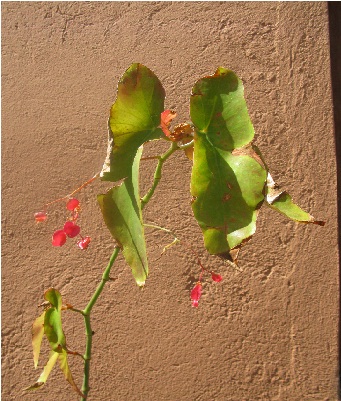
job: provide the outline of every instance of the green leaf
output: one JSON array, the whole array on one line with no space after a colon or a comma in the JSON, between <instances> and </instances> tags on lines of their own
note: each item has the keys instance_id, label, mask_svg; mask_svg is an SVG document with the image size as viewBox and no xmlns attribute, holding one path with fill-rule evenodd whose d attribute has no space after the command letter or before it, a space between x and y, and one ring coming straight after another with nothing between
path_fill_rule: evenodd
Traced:
<instances>
[{"instance_id":1,"label":"green leaf","mask_svg":"<svg viewBox=\"0 0 341 401\"><path fill-rule=\"evenodd\" d=\"M41 344L44 333L44 326L45 310L34 322L32 328L32 340L33 354L34 364L35 368L37 368L40 352Z\"/></svg>"},{"instance_id":2,"label":"green leaf","mask_svg":"<svg viewBox=\"0 0 341 401\"><path fill-rule=\"evenodd\" d=\"M84 397L84 395L80 390L76 384L73 378L70 368L68 364L67 356L67 352L64 350L59 354L58 358L62 372L64 373L65 378L71 385L76 392L82 397Z\"/></svg>"},{"instance_id":3,"label":"green leaf","mask_svg":"<svg viewBox=\"0 0 341 401\"><path fill-rule=\"evenodd\" d=\"M249 117L244 95L243 85L241 81L234 72L221 67L219 67L214 75L205 77L196 82L192 90L190 106L190 112L192 121L198 131L206 134L209 140L214 147L226 150L232 150L243 146L249 143L254 137L254 129Z\"/></svg>"},{"instance_id":4,"label":"green leaf","mask_svg":"<svg viewBox=\"0 0 341 401\"><path fill-rule=\"evenodd\" d=\"M47 380L54 366L58 359L59 355L59 353L52 351L50 353L49 359L43 370L36 383L29 387L24 390L34 390L39 388L46 383Z\"/></svg>"},{"instance_id":5,"label":"green leaf","mask_svg":"<svg viewBox=\"0 0 341 401\"><path fill-rule=\"evenodd\" d=\"M61 295L58 291L53 288L51 288L47 290L44 295L45 300L47 301L54 307L58 310L61 310L62 306L62 299Z\"/></svg>"},{"instance_id":6,"label":"green leaf","mask_svg":"<svg viewBox=\"0 0 341 401\"><path fill-rule=\"evenodd\" d=\"M126 177L130 174L131 169L137 150L144 142L155 139L159 139L165 135L159 127L161 120L161 114L164 110L164 104L165 92L159 80L153 72L141 64L136 63L131 65L121 78L118 85L117 99L111 109L109 124L109 137L108 154L101 173L101 179L107 181L117 181Z\"/></svg>"},{"instance_id":7,"label":"green leaf","mask_svg":"<svg viewBox=\"0 0 341 401\"><path fill-rule=\"evenodd\" d=\"M290 195L285 191L281 190L277 184L273 180L269 172L268 174L267 183L267 192L266 201L269 206L273 209L279 212L294 221L302 223L311 223L323 226L326 223L322 221L317 221L313 216L306 212L294 203Z\"/></svg>"},{"instance_id":8,"label":"green leaf","mask_svg":"<svg viewBox=\"0 0 341 401\"><path fill-rule=\"evenodd\" d=\"M51 303L51 307L45 312L44 321L44 331L47 338L53 351L61 353L63 349L66 349L66 342L64 333L62 327L61 311L62 305L62 301L60 293L52 288L47 290L45 294L45 299Z\"/></svg>"},{"instance_id":9,"label":"green leaf","mask_svg":"<svg viewBox=\"0 0 341 401\"><path fill-rule=\"evenodd\" d=\"M192 208L196 219L203 232L206 249L212 254L220 254L225 253L238 246L255 233L257 212L264 199L263 191L266 179L266 172L262 165L252 157L241 152L237 154L217 148L210 141L207 135L200 132L195 132L194 141L194 159L191 182L191 191L193 198Z\"/></svg>"},{"instance_id":10,"label":"green leaf","mask_svg":"<svg viewBox=\"0 0 341 401\"><path fill-rule=\"evenodd\" d=\"M143 223L142 219L141 206L138 185L139 164L142 153L142 146L137 152L134 163L130 171L129 175L120 186L114 187L105 194L98 195L98 200L103 216L105 222L113 237L118 243L123 250L123 254L132 271L134 278L139 286L144 285L148 274L148 265Z\"/></svg>"}]
</instances>

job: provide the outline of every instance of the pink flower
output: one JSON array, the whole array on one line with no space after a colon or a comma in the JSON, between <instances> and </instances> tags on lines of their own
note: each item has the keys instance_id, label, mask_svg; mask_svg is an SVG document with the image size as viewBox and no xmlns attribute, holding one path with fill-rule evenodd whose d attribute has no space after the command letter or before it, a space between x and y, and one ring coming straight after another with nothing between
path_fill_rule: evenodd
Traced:
<instances>
[{"instance_id":1,"label":"pink flower","mask_svg":"<svg viewBox=\"0 0 341 401\"><path fill-rule=\"evenodd\" d=\"M71 199L67 202L66 207L68 210L72 211L78 207L80 203L78 199L74 198Z\"/></svg>"},{"instance_id":2,"label":"pink flower","mask_svg":"<svg viewBox=\"0 0 341 401\"><path fill-rule=\"evenodd\" d=\"M65 230L58 230L54 232L52 238L52 245L55 246L61 246L65 244L66 240L66 235L64 231Z\"/></svg>"},{"instance_id":3,"label":"pink flower","mask_svg":"<svg viewBox=\"0 0 341 401\"><path fill-rule=\"evenodd\" d=\"M67 221L64 225L63 231L64 231L66 235L70 238L72 238L76 236L80 233L80 227L75 224L71 221Z\"/></svg>"},{"instance_id":4,"label":"pink flower","mask_svg":"<svg viewBox=\"0 0 341 401\"><path fill-rule=\"evenodd\" d=\"M91 242L91 238L88 236L87 236L83 238L77 242L78 247L83 250L87 248L88 247L90 242Z\"/></svg>"},{"instance_id":5,"label":"pink flower","mask_svg":"<svg viewBox=\"0 0 341 401\"><path fill-rule=\"evenodd\" d=\"M197 283L191 291L191 295L190 295L192 302L192 307L198 307L198 303L202 293L202 284L201 282L197 282Z\"/></svg>"},{"instance_id":6,"label":"pink flower","mask_svg":"<svg viewBox=\"0 0 341 401\"><path fill-rule=\"evenodd\" d=\"M211 276L212 280L216 282L218 282L222 281L223 277L222 279L222 276L213 272L212 271Z\"/></svg>"},{"instance_id":7,"label":"pink flower","mask_svg":"<svg viewBox=\"0 0 341 401\"><path fill-rule=\"evenodd\" d=\"M34 215L36 222L42 222L46 220L47 218L47 213L44 211L40 211L42 212L38 212L34 214Z\"/></svg>"}]
</instances>

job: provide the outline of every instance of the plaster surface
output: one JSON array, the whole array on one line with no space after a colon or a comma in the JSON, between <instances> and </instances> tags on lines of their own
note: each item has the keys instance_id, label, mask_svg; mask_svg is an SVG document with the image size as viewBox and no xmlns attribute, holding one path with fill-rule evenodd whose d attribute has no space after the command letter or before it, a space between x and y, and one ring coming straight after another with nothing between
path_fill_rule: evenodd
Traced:
<instances>
[{"instance_id":1,"label":"plaster surface","mask_svg":"<svg viewBox=\"0 0 341 401\"><path fill-rule=\"evenodd\" d=\"M327 3L147 2L3 2L2 7L2 400L22 400L22 389L35 382L47 357L48 347L44 346L39 370L34 371L31 347L31 324L41 311L44 290L53 286L75 307L84 308L100 279L113 247L111 238L103 223L95 198L108 185L98 182L79 193L82 204L81 227L93 240L87 252L81 252L70 241L63 248L51 248L51 233L63 224L65 217L63 205L52 207L47 224L35 225L33 215L46 202L67 194L100 170L106 153L108 114L115 97L117 80L132 62L141 62L157 73L167 93L166 108L177 108L179 123L189 118L189 95L195 81L221 65L234 70L244 82L246 99L256 132L256 143L261 149L277 182L287 189L298 203L316 217L328 221L325 227L298 225L267 209L261 209L256 236L243 250L240 260L243 272L234 271L216 258L205 255L200 231L192 217L189 189L191 162L183 157L168 162L164 167L163 179L145 212L145 219L173 229L195 247L206 265L223 275L224 279L220 284L207 284L198 309L191 309L189 293L198 277L199 269L192 255L179 247L173 247L160 259L163 246L171 241L164 233L148 232L150 275L143 292L135 285L129 269L121 257L113 270L114 281L108 283L93 312L93 353L89 401L283 401L338 401L338 270L336 168L333 129ZM23 398L34 401L64 401L78 399L56 366L44 388ZM83 352L85 339L82 318L65 312L65 330L70 348ZM154 164L148 161L141 179L142 194L150 186ZM74 357L71 364L77 383L81 384L81 359ZM165 148L161 144L159 149L147 148L149 154Z\"/></svg>"}]
</instances>

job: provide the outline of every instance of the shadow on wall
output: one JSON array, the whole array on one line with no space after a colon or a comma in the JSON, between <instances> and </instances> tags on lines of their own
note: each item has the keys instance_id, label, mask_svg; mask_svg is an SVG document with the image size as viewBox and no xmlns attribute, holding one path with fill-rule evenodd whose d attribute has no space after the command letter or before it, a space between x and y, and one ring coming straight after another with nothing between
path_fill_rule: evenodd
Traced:
<instances>
[{"instance_id":1,"label":"shadow on wall","mask_svg":"<svg viewBox=\"0 0 341 401\"><path fill-rule=\"evenodd\" d=\"M338 199L338 211L339 251L341 248L341 39L341 3L337 2L329 2L328 7L329 15L330 45L331 67L332 88L333 94L334 118L334 126L336 150ZM340 383L341 361L341 317L339 313L339 383ZM341 265L341 252L339 258L339 269ZM341 281L341 272L339 271L339 284ZM341 309L341 295L340 298L339 312ZM341 399L340 385L339 386L339 398Z\"/></svg>"}]
</instances>

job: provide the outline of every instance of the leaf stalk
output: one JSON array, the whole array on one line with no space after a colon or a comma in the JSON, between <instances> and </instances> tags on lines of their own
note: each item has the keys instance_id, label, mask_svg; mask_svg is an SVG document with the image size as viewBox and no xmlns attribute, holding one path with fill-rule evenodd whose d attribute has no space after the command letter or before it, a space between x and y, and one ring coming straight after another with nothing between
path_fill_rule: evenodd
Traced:
<instances>
[{"instance_id":1,"label":"leaf stalk","mask_svg":"<svg viewBox=\"0 0 341 401\"><path fill-rule=\"evenodd\" d=\"M180 149L176 142L172 142L171 146L170 147L167 152L166 151L163 155L159 156L159 160L154 174L154 179L153 183L151 187L145 196L141 198L141 209L145 208L144 207L149 201L153 195L161 179L161 175L162 169L164 163L176 150Z\"/></svg>"}]
</instances>

